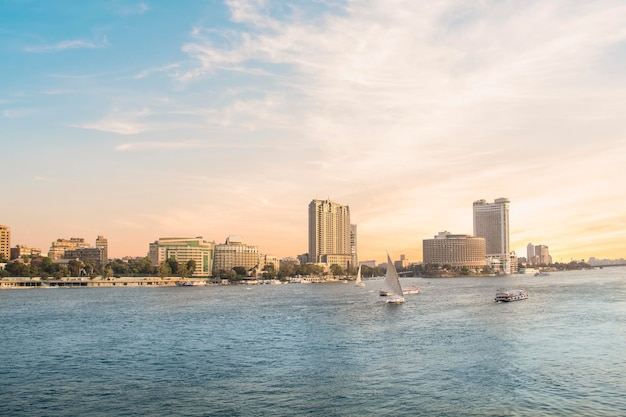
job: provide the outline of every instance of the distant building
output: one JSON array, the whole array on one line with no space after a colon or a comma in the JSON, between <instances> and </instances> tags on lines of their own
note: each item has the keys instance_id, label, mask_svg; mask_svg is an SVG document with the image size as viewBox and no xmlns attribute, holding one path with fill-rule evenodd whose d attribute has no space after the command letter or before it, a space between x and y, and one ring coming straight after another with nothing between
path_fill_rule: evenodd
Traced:
<instances>
[{"instance_id":1,"label":"distant building","mask_svg":"<svg viewBox=\"0 0 626 417\"><path fill-rule=\"evenodd\" d=\"M71 260L74 259L78 259L84 262L89 262L95 265L100 266L104 266L105 264L103 261L102 253L101 249L92 247L84 248L70 249L65 251L63 255L63 259Z\"/></svg>"},{"instance_id":2,"label":"distant building","mask_svg":"<svg viewBox=\"0 0 626 417\"><path fill-rule=\"evenodd\" d=\"M599 266L620 265L626 265L626 261L624 258L614 259L599 259L595 257L590 257L588 261L588 264L592 266Z\"/></svg>"},{"instance_id":3,"label":"distant building","mask_svg":"<svg viewBox=\"0 0 626 417\"><path fill-rule=\"evenodd\" d=\"M510 201L506 198L498 198L492 203L487 203L484 199L473 202L473 233L475 237L481 237L485 239L486 245L486 257L499 260L502 271L506 274L510 274L510 254L509 231L509 207Z\"/></svg>"},{"instance_id":4,"label":"distant building","mask_svg":"<svg viewBox=\"0 0 626 417\"><path fill-rule=\"evenodd\" d=\"M351 264L356 266L356 226L350 224L350 210L348 206L344 206L328 200L312 200L309 206L309 263L324 263L328 265L337 264L345 269Z\"/></svg>"},{"instance_id":5,"label":"distant building","mask_svg":"<svg viewBox=\"0 0 626 417\"><path fill-rule=\"evenodd\" d=\"M101 261L102 265L105 265L108 261L108 240L101 235L98 235L96 240L95 247L101 250Z\"/></svg>"},{"instance_id":6,"label":"distant building","mask_svg":"<svg viewBox=\"0 0 626 417\"><path fill-rule=\"evenodd\" d=\"M19 259L25 256L30 256L32 257L41 255L41 249L35 248L30 248L26 246L22 245L17 245L13 248L10 249L11 253L10 260Z\"/></svg>"},{"instance_id":7,"label":"distant building","mask_svg":"<svg viewBox=\"0 0 626 417\"><path fill-rule=\"evenodd\" d=\"M11 249L10 229L7 225L0 225L0 258L2 259L9 260L11 254L10 247Z\"/></svg>"},{"instance_id":8,"label":"distant building","mask_svg":"<svg viewBox=\"0 0 626 417\"><path fill-rule=\"evenodd\" d=\"M351 261L351 265L355 267L358 265L357 242L357 225L351 223L350 228L350 252L352 257Z\"/></svg>"},{"instance_id":9,"label":"distant building","mask_svg":"<svg viewBox=\"0 0 626 417\"><path fill-rule=\"evenodd\" d=\"M397 270L402 270L408 268L409 264L410 265L409 261L404 254L401 254L400 256L400 260L394 261L394 265Z\"/></svg>"},{"instance_id":10,"label":"distant building","mask_svg":"<svg viewBox=\"0 0 626 417\"><path fill-rule=\"evenodd\" d=\"M363 261L359 262L359 265L363 265L367 266L371 268L375 268L376 266L376 261L374 260L365 260L367 261Z\"/></svg>"},{"instance_id":11,"label":"distant building","mask_svg":"<svg viewBox=\"0 0 626 417\"><path fill-rule=\"evenodd\" d=\"M487 266L486 253L486 242L484 237L475 237L462 234L451 234L449 231L440 232L432 239L427 239L423 240L423 264L429 264L450 265L454 267L481 268Z\"/></svg>"},{"instance_id":12,"label":"distant building","mask_svg":"<svg viewBox=\"0 0 626 417\"><path fill-rule=\"evenodd\" d=\"M259 266L259 255L258 246L245 245L241 236L231 235L226 240L224 244L215 244L215 254L214 271L217 272L221 270L229 271L235 267L242 267L249 271ZM278 260L276 266L278 269Z\"/></svg>"},{"instance_id":13,"label":"distant building","mask_svg":"<svg viewBox=\"0 0 626 417\"><path fill-rule=\"evenodd\" d=\"M89 244L85 242L85 238L71 238L69 239L58 239L52 243L50 249L48 253L48 257L52 260L63 259L64 257L65 251L77 249L88 248Z\"/></svg>"},{"instance_id":14,"label":"distant building","mask_svg":"<svg viewBox=\"0 0 626 417\"><path fill-rule=\"evenodd\" d=\"M530 242L527 246L527 261L530 265L534 265L535 256L535 252L534 245L531 243Z\"/></svg>"},{"instance_id":15,"label":"distant building","mask_svg":"<svg viewBox=\"0 0 626 417\"><path fill-rule=\"evenodd\" d=\"M266 266L270 265L270 264L274 266L274 272L278 273L280 266L280 261L277 256L264 254L265 255L259 255L258 260L259 258L257 271L257 275L262 275Z\"/></svg>"},{"instance_id":16,"label":"distant building","mask_svg":"<svg viewBox=\"0 0 626 417\"><path fill-rule=\"evenodd\" d=\"M535 256L533 265L547 265L552 264L552 258L549 253L549 249L548 246L542 245L536 245L534 249Z\"/></svg>"},{"instance_id":17,"label":"distant building","mask_svg":"<svg viewBox=\"0 0 626 417\"><path fill-rule=\"evenodd\" d=\"M309 263L309 255L308 253L304 253L304 254L297 255L297 258L300 264L300 265L304 265L308 263Z\"/></svg>"},{"instance_id":18,"label":"distant building","mask_svg":"<svg viewBox=\"0 0 626 417\"><path fill-rule=\"evenodd\" d=\"M192 260L194 261L196 266L192 276L203 277L207 277L212 276L212 268L214 260L214 252L215 246L213 242L204 241L202 237L190 238L174 238L161 238L154 242L149 244L149 250L148 257L150 258L152 265L156 267L166 260L173 259L179 264L185 264Z\"/></svg>"}]
</instances>

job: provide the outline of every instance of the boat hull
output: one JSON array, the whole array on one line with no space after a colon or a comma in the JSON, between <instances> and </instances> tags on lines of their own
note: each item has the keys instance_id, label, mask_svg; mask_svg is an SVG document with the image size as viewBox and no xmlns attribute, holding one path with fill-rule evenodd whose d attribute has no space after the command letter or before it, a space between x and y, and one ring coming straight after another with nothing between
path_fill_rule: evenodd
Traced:
<instances>
[{"instance_id":1,"label":"boat hull","mask_svg":"<svg viewBox=\"0 0 626 417\"><path fill-rule=\"evenodd\" d=\"M523 290L513 290L509 291L497 291L494 301L499 303L502 302L509 302L523 300L528 298L527 292Z\"/></svg>"},{"instance_id":2,"label":"boat hull","mask_svg":"<svg viewBox=\"0 0 626 417\"><path fill-rule=\"evenodd\" d=\"M384 301L388 304L400 304L405 302L405 301L404 297L400 296L390 296Z\"/></svg>"}]
</instances>

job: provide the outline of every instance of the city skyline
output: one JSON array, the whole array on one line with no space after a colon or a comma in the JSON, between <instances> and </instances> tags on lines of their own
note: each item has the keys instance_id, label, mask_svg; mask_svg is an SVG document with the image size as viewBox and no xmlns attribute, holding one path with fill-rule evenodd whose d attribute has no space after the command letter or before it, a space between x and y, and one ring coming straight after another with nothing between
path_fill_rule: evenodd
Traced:
<instances>
[{"instance_id":1,"label":"city skyline","mask_svg":"<svg viewBox=\"0 0 626 417\"><path fill-rule=\"evenodd\" d=\"M146 256L149 243L161 237L196 237L217 242L238 234L261 252L283 257L307 253L307 206L311 199L330 199L351 208L351 223L358 225L358 259L384 261L387 250L395 260L405 253L410 261L422 260L422 241L442 231L472 235L472 203L477 200L510 199L510 249L524 257L529 242L546 244L555 263L588 258L623 258L626 221L623 165L626 161L626 121L622 116L626 93L626 32L622 29L626 6L620 1L584 2L467 3L454 1L417 4L400 0L310 2L306 5L261 0L197 1L182 6L163 1L119 1L103 4L35 1L1 3L0 121L4 184L0 223L11 227L11 247L20 244L45 250L57 238L82 237L90 241L103 234L108 240L109 257Z\"/></svg>"}]
</instances>

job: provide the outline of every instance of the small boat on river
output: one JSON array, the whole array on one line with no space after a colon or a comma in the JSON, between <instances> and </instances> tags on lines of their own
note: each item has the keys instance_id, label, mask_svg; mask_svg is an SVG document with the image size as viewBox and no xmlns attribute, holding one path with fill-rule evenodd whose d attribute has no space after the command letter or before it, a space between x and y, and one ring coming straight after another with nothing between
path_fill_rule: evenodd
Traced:
<instances>
[{"instance_id":1,"label":"small boat on river","mask_svg":"<svg viewBox=\"0 0 626 417\"><path fill-rule=\"evenodd\" d=\"M388 254L387 269L386 274L383 283L387 297L385 302L391 304L400 304L405 302L405 299L403 295L403 290L400 284L399 277L394 265L391 261L389 254ZM381 295L383 295L381 290Z\"/></svg>"},{"instance_id":2,"label":"small boat on river","mask_svg":"<svg viewBox=\"0 0 626 417\"><path fill-rule=\"evenodd\" d=\"M496 294L494 301L499 303L502 302L509 302L514 301L523 300L528 298L528 293L524 290L520 289L510 290L499 289Z\"/></svg>"}]
</instances>

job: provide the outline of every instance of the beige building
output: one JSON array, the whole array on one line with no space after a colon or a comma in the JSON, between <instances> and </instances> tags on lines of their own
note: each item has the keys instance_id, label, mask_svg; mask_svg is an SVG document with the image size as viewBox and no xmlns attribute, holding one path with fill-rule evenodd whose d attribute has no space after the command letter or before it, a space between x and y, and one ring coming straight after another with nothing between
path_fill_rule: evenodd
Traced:
<instances>
[{"instance_id":1,"label":"beige building","mask_svg":"<svg viewBox=\"0 0 626 417\"><path fill-rule=\"evenodd\" d=\"M405 254L401 254L400 256L400 260L398 260L394 261L394 265L397 270L403 270L409 267L410 263Z\"/></svg>"},{"instance_id":2,"label":"beige building","mask_svg":"<svg viewBox=\"0 0 626 417\"><path fill-rule=\"evenodd\" d=\"M272 264L274 267L274 271L278 274L280 267L280 261L277 256L264 254L265 255L259 255L259 262L256 271L257 276L259 277L263 275L264 269L266 266Z\"/></svg>"},{"instance_id":3,"label":"beige building","mask_svg":"<svg viewBox=\"0 0 626 417\"><path fill-rule=\"evenodd\" d=\"M4 225L0 225L0 257L6 260L10 260L11 250L10 252L11 245L10 232L10 228Z\"/></svg>"},{"instance_id":4,"label":"beige building","mask_svg":"<svg viewBox=\"0 0 626 417\"><path fill-rule=\"evenodd\" d=\"M41 255L41 250L37 248L30 248L26 246L22 245L16 245L15 247L10 249L11 255L10 260L19 259L23 256L28 256L35 257Z\"/></svg>"},{"instance_id":5,"label":"beige building","mask_svg":"<svg viewBox=\"0 0 626 417\"><path fill-rule=\"evenodd\" d=\"M85 238L71 238L69 239L58 239L52 243L50 249L48 253L48 257L52 260L62 259L64 255L67 250L71 250L89 248L89 244L85 242Z\"/></svg>"},{"instance_id":6,"label":"beige building","mask_svg":"<svg viewBox=\"0 0 626 417\"><path fill-rule=\"evenodd\" d=\"M536 245L534 249L535 256L533 265L548 265L552 263L552 258L549 253L549 248L545 245Z\"/></svg>"},{"instance_id":7,"label":"beige building","mask_svg":"<svg viewBox=\"0 0 626 417\"><path fill-rule=\"evenodd\" d=\"M510 271L510 255L509 232L509 207L510 201L506 198L499 198L492 203L488 203L484 200L478 200L473 203L473 232L474 236L484 238L486 242L486 257L498 260L504 273L509 275Z\"/></svg>"},{"instance_id":8,"label":"beige building","mask_svg":"<svg viewBox=\"0 0 626 417\"><path fill-rule=\"evenodd\" d=\"M183 238L171 237L169 238L161 238L154 242L149 244L149 250L148 257L150 258L152 265L156 267L168 259L174 259L180 264L185 264L191 260L195 262L196 267L192 276L197 277L207 277L212 276L212 268L214 260L214 250L215 246L213 242L204 241L202 237L190 238Z\"/></svg>"},{"instance_id":9,"label":"beige building","mask_svg":"<svg viewBox=\"0 0 626 417\"><path fill-rule=\"evenodd\" d=\"M440 232L432 239L427 239L423 240L423 264L429 264L450 265L454 267L479 268L486 266L486 242L484 238L458 234L451 234L449 231Z\"/></svg>"},{"instance_id":10,"label":"beige building","mask_svg":"<svg viewBox=\"0 0 626 417\"><path fill-rule=\"evenodd\" d=\"M337 264L346 269L349 264L357 265L356 242L356 226L350 224L350 208L327 200L312 200L309 206L309 242L308 262L313 263Z\"/></svg>"},{"instance_id":11,"label":"beige building","mask_svg":"<svg viewBox=\"0 0 626 417\"><path fill-rule=\"evenodd\" d=\"M235 267L243 267L248 271L259 266L259 255L258 246L252 246L244 244L241 236L233 235L227 238L224 244L219 244L215 245L215 259L213 271L217 272L221 270L229 271Z\"/></svg>"},{"instance_id":12,"label":"beige building","mask_svg":"<svg viewBox=\"0 0 626 417\"><path fill-rule=\"evenodd\" d=\"M96 248L100 249L101 253L101 264L104 265L108 262L108 242L106 238L101 235L98 235L95 244Z\"/></svg>"}]
</instances>

